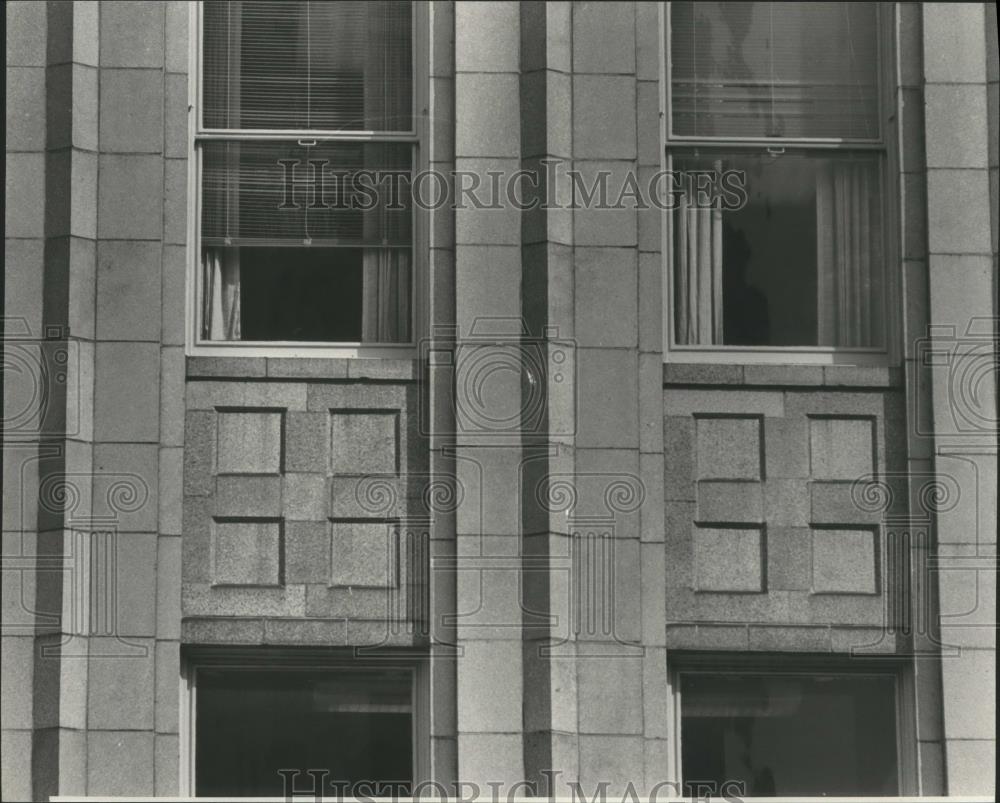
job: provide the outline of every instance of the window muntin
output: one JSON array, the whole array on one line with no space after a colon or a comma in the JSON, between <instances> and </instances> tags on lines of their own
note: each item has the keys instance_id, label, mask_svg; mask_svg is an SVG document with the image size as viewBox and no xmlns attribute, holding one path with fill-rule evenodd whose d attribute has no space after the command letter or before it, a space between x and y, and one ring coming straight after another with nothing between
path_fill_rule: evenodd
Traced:
<instances>
[{"instance_id":1,"label":"window muntin","mask_svg":"<svg viewBox=\"0 0 1000 803\"><path fill-rule=\"evenodd\" d=\"M414 223L408 188L418 143L413 110L413 7L406 2L276 2L248 1L204 3L200 124L195 141L199 167L198 246L200 278L197 284L197 343L373 345L404 345L414 340Z\"/></svg>"},{"instance_id":2,"label":"window muntin","mask_svg":"<svg viewBox=\"0 0 1000 803\"><path fill-rule=\"evenodd\" d=\"M368 783L367 793L381 796L408 795L413 781L413 733L412 672L402 669L273 669L212 666L197 669L195 720L195 792L196 796L237 797L279 797L287 793L280 770L299 771L298 783L308 788L314 781L308 770L326 772L324 792L346 785Z\"/></svg>"},{"instance_id":3,"label":"window muntin","mask_svg":"<svg viewBox=\"0 0 1000 803\"><path fill-rule=\"evenodd\" d=\"M766 359L769 352L796 361L843 351L865 360L884 355L889 346L886 319L888 305L884 125L881 112L880 12L876 3L669 3L666 165L682 185L679 207L668 211L667 350L679 358L704 359L714 351L735 359ZM695 192L695 174L718 188L742 183L746 195L738 205L724 204L720 192Z\"/></svg>"},{"instance_id":4,"label":"window muntin","mask_svg":"<svg viewBox=\"0 0 1000 803\"><path fill-rule=\"evenodd\" d=\"M746 796L897 795L899 787L895 677L894 673L718 671L682 671L679 676L681 731L681 770L684 794L697 795L698 785L743 783Z\"/></svg>"}]
</instances>

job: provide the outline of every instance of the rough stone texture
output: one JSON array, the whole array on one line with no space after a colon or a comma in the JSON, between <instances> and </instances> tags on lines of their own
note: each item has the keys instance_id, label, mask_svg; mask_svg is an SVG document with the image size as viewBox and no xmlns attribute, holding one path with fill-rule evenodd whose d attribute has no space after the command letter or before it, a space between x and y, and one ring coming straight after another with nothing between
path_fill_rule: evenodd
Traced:
<instances>
[{"instance_id":1,"label":"rough stone texture","mask_svg":"<svg viewBox=\"0 0 1000 803\"><path fill-rule=\"evenodd\" d=\"M331 471L335 474L372 474L397 473L399 469L399 423L398 414L393 411L334 411L330 418L331 445L330 450Z\"/></svg>"},{"instance_id":2,"label":"rough stone texture","mask_svg":"<svg viewBox=\"0 0 1000 803\"><path fill-rule=\"evenodd\" d=\"M814 529L812 536L812 575L814 592L825 593L873 594L878 592L876 537L872 531L856 530Z\"/></svg>"},{"instance_id":3,"label":"rough stone texture","mask_svg":"<svg viewBox=\"0 0 1000 803\"><path fill-rule=\"evenodd\" d=\"M762 479L761 453L761 420L757 418L726 418L696 417L698 479L757 480Z\"/></svg>"},{"instance_id":4,"label":"rough stone texture","mask_svg":"<svg viewBox=\"0 0 1000 803\"><path fill-rule=\"evenodd\" d=\"M282 547L281 524L277 521L218 521L214 523L212 535L212 582L216 585L261 586L276 586L281 584L281 555Z\"/></svg>"},{"instance_id":5,"label":"rough stone texture","mask_svg":"<svg viewBox=\"0 0 1000 803\"><path fill-rule=\"evenodd\" d=\"M330 526L330 569L329 586L369 588L392 588L398 584L398 533L395 525L379 522L334 522Z\"/></svg>"},{"instance_id":6,"label":"rough stone texture","mask_svg":"<svg viewBox=\"0 0 1000 803\"><path fill-rule=\"evenodd\" d=\"M810 447L812 476L818 479L843 480L854 480L873 472L875 463L873 421L858 419L810 418Z\"/></svg>"},{"instance_id":7,"label":"rough stone texture","mask_svg":"<svg viewBox=\"0 0 1000 803\"><path fill-rule=\"evenodd\" d=\"M764 550L763 537L760 530L747 528L729 529L699 527L694 532L694 577L696 590L714 592L764 592Z\"/></svg>"},{"instance_id":8,"label":"rough stone texture","mask_svg":"<svg viewBox=\"0 0 1000 803\"><path fill-rule=\"evenodd\" d=\"M280 472L282 452L282 413L276 412L233 411L219 413L217 428L218 436L217 459L217 471L221 474L275 474Z\"/></svg>"}]
</instances>

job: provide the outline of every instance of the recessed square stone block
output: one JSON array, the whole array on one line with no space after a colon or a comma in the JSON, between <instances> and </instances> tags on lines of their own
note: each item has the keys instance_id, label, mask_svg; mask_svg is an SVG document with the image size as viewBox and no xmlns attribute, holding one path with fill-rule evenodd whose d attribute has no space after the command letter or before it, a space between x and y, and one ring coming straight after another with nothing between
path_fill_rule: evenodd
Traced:
<instances>
[{"instance_id":1,"label":"recessed square stone block","mask_svg":"<svg viewBox=\"0 0 1000 803\"><path fill-rule=\"evenodd\" d=\"M212 534L212 583L216 585L277 586L282 583L281 572L282 526L280 521L240 520L213 521Z\"/></svg>"},{"instance_id":2,"label":"recessed square stone block","mask_svg":"<svg viewBox=\"0 0 1000 803\"><path fill-rule=\"evenodd\" d=\"M869 418L810 417L810 463L812 478L820 479L854 480L872 473L875 465L874 420Z\"/></svg>"},{"instance_id":3,"label":"recessed square stone block","mask_svg":"<svg viewBox=\"0 0 1000 803\"><path fill-rule=\"evenodd\" d=\"M699 479L758 480L762 477L761 442L761 419L754 417L696 417L697 445L697 467Z\"/></svg>"},{"instance_id":4,"label":"recessed square stone block","mask_svg":"<svg viewBox=\"0 0 1000 803\"><path fill-rule=\"evenodd\" d=\"M218 414L217 474L276 474L281 472L282 442L282 413L278 411L225 411Z\"/></svg>"},{"instance_id":5,"label":"recessed square stone block","mask_svg":"<svg viewBox=\"0 0 1000 803\"><path fill-rule=\"evenodd\" d=\"M694 532L694 586L697 591L720 592L760 592L765 591L762 529L754 527L736 528L719 528L697 527Z\"/></svg>"},{"instance_id":6,"label":"recessed square stone block","mask_svg":"<svg viewBox=\"0 0 1000 803\"><path fill-rule=\"evenodd\" d=\"M393 523L381 521L332 521L330 527L331 567L329 586L371 588L395 588L398 583L398 531Z\"/></svg>"},{"instance_id":7,"label":"recessed square stone block","mask_svg":"<svg viewBox=\"0 0 1000 803\"><path fill-rule=\"evenodd\" d=\"M331 413L330 431L331 435L331 470L333 474L398 474L399 413L394 410L336 410Z\"/></svg>"},{"instance_id":8,"label":"recessed square stone block","mask_svg":"<svg viewBox=\"0 0 1000 803\"><path fill-rule=\"evenodd\" d=\"M878 594L876 545L877 541L875 531L868 529L834 529L818 528L813 530L812 542L812 585L814 593Z\"/></svg>"}]
</instances>

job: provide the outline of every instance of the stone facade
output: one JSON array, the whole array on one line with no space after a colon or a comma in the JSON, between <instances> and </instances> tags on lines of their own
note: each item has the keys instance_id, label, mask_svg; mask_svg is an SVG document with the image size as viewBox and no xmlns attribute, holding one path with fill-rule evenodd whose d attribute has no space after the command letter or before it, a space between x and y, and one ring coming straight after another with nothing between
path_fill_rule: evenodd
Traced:
<instances>
[{"instance_id":1,"label":"stone facade","mask_svg":"<svg viewBox=\"0 0 1000 803\"><path fill-rule=\"evenodd\" d=\"M559 770L553 793L610 782L646 790L677 777L670 673L700 655L872 657L901 675L904 794L992 794L995 750L996 388L998 105L996 10L982 4L892 3L891 285L899 359L883 367L676 363L663 350L664 213L654 209L440 209L428 214L419 260L425 325L415 356L401 359L206 355L188 347L190 5L185 2L8 2L3 571L3 800L69 795L177 795L191 791L184 674L193 656L230 649L384 649L419 666L417 778L511 785ZM662 9L659 3L433 3L419 6L425 160L436 170L534 170L553 159L582 172L648 177L661 167ZM492 368L488 394L471 392Z\"/></svg>"}]
</instances>

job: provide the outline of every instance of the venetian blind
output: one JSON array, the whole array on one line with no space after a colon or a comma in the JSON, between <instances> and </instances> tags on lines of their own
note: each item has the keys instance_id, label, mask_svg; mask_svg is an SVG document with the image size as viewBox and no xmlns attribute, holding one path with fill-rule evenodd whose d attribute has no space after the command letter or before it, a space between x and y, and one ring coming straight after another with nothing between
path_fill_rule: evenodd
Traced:
<instances>
[{"instance_id":1,"label":"venetian blind","mask_svg":"<svg viewBox=\"0 0 1000 803\"><path fill-rule=\"evenodd\" d=\"M672 2L670 48L673 135L702 137L873 138L879 137L877 8L875 3L787 2Z\"/></svg>"},{"instance_id":2,"label":"venetian blind","mask_svg":"<svg viewBox=\"0 0 1000 803\"><path fill-rule=\"evenodd\" d=\"M243 0L205 2L204 21L204 64L203 123L207 128L351 131L412 131L412 64L411 9L409 3L383 0L368 2L310 2Z\"/></svg>"}]
</instances>

